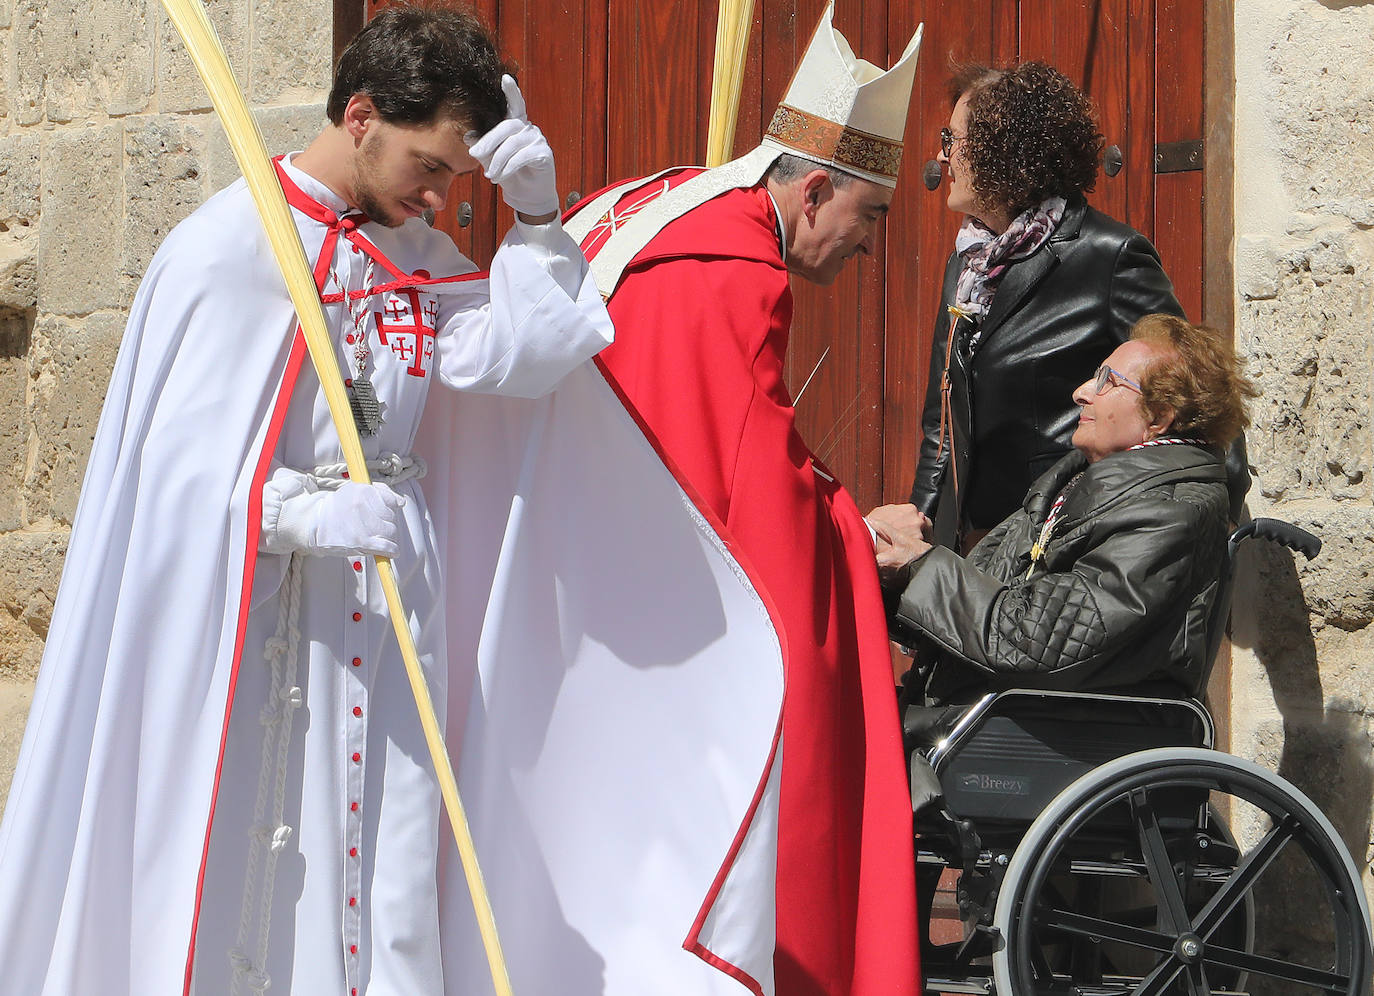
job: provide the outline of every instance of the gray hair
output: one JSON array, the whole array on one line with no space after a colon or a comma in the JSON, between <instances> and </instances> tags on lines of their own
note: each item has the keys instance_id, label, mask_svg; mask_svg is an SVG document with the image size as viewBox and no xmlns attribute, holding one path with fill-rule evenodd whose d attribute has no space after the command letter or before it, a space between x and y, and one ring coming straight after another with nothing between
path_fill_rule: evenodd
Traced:
<instances>
[{"instance_id":1,"label":"gray hair","mask_svg":"<svg viewBox=\"0 0 1374 996\"><path fill-rule=\"evenodd\" d=\"M838 189L846 186L857 178L851 173L796 155L784 153L775 160L765 174L763 179L785 184L801 178L813 170L820 169L825 171L833 187Z\"/></svg>"}]
</instances>

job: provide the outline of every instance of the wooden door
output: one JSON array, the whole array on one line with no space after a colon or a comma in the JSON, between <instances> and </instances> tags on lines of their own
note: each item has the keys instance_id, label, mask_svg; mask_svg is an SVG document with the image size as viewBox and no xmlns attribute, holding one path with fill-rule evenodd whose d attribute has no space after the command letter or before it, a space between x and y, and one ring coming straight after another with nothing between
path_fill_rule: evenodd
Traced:
<instances>
[{"instance_id":1,"label":"wooden door","mask_svg":"<svg viewBox=\"0 0 1374 996\"><path fill-rule=\"evenodd\" d=\"M937 136L951 109L945 85L950 62L1008 63L1037 59L1049 62L1086 90L1096 103L1108 149L1120 151L1121 168L1114 176L1102 171L1089 203L1136 228L1156 243L1187 314L1201 317L1203 289L1202 172L1155 172L1156 146L1202 139L1203 78L1202 5L1192 0L972 0L956 3L923 0L893 17L893 38L915 20L925 20L926 36L906 133L906 158L892 217L888 220L888 249L883 481L882 494L887 501L905 499L913 476L934 322L943 272L960 219L945 209L945 184L930 192L920 180L937 150Z\"/></svg>"},{"instance_id":2,"label":"wooden door","mask_svg":"<svg viewBox=\"0 0 1374 996\"><path fill-rule=\"evenodd\" d=\"M798 425L808 442L851 488L861 508L906 497L912 480L940 280L960 219L946 210L944 185L929 191L921 180L951 109L944 86L951 62L1045 59L1086 89L1098 105L1107 146L1120 148L1122 167L1113 177L1102 174L1089 202L1155 240L1188 315L1200 317L1203 297L1203 172L1185 154L1203 135L1203 4L1182 0L838 0L834 22L862 58L889 66L922 20L927 26L906 133L906 154L894 204L874 257L858 259L830 289L796 282L796 314L789 352L788 381L795 396L816 370L797 406ZM614 180L703 159L705 145L717 0L476 0L474 7L495 27L504 50L521 68L520 80L532 113L555 149L565 204ZM741 154L757 143L826 0L757 0L735 146ZM512 219L489 185L466 176L438 221L481 266ZM336 0L336 31L341 38L392 0Z\"/></svg>"}]
</instances>

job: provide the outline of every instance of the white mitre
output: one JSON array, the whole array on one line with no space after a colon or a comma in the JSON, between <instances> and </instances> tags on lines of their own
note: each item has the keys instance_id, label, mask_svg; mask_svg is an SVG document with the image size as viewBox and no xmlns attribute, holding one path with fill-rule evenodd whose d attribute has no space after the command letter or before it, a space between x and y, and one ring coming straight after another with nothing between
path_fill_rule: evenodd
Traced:
<instances>
[{"instance_id":1,"label":"white mitre","mask_svg":"<svg viewBox=\"0 0 1374 996\"><path fill-rule=\"evenodd\" d=\"M920 25L897 63L887 71L856 57L846 39L833 28L833 2L827 5L761 143L763 148L796 155L889 187L895 187L902 155L904 131L923 30Z\"/></svg>"},{"instance_id":2,"label":"white mitre","mask_svg":"<svg viewBox=\"0 0 1374 996\"><path fill-rule=\"evenodd\" d=\"M890 188L895 186L901 161L903 137L923 29L919 26L897 63L887 72L855 56L849 43L832 27L833 0L826 7L760 145L743 156L695 176L654 199L623 223L611 216L611 209L629 186L645 184L653 177L610 187L584 207L564 227L580 243L594 225L611 225L613 234L590 263L594 278L604 297L610 295L630 261L670 222L729 189L754 186L782 154L792 154Z\"/></svg>"}]
</instances>

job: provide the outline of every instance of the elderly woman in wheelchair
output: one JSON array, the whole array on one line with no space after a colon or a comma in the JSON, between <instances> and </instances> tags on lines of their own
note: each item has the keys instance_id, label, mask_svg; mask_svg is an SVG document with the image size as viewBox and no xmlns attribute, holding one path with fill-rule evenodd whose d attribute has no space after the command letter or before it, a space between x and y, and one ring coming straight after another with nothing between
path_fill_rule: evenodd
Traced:
<instances>
[{"instance_id":1,"label":"elderly woman in wheelchair","mask_svg":"<svg viewBox=\"0 0 1374 996\"><path fill-rule=\"evenodd\" d=\"M1257 533L1314 556L1317 538L1279 521L1259 519L1228 537L1228 488L1222 451L1246 423L1245 399L1254 393L1221 335L1171 316L1151 315L1073 395L1082 410L1072 452L1034 483L1021 508L995 528L965 558L929 544L929 522L911 505L885 506L870 513L894 638L917 651L902 694L916 823L920 899L928 911L937 881L955 879L961 940L925 948L924 971L929 992L1037 995L1370 993L1369 907L1349 853L1331 824L1301 792L1264 768L1212 749L1213 723L1200 701L1228 614L1232 555L1244 536Z\"/></svg>"}]
</instances>

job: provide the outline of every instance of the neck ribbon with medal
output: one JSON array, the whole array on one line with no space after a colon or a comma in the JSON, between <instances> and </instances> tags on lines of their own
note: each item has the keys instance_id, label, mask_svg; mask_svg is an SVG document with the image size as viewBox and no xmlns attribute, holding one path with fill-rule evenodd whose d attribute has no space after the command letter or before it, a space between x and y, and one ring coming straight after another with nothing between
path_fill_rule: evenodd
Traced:
<instances>
[{"instance_id":1,"label":"neck ribbon with medal","mask_svg":"<svg viewBox=\"0 0 1374 996\"><path fill-rule=\"evenodd\" d=\"M1066 485L1052 505L1037 539L1031 547L1030 556L1031 560L1026 575L1026 579L1030 578L1037 564L1043 557L1063 506L1072 490L1081 478L1083 472L1079 471ZM1127 448L1127 452L1158 446L1182 444L1201 446L1207 445L1204 440L1182 437L1160 437L1139 443Z\"/></svg>"},{"instance_id":2,"label":"neck ribbon with medal","mask_svg":"<svg viewBox=\"0 0 1374 996\"><path fill-rule=\"evenodd\" d=\"M368 437L375 435L383 421L380 405L373 386L368 376L368 364L371 354L366 325L368 314L365 293L356 303L335 269L331 267L330 276L341 292L343 301L353 325L353 374L344 382L353 417L361 435ZM364 253L367 259L363 279L363 291L371 289L374 272L374 261L370 254Z\"/></svg>"}]
</instances>

